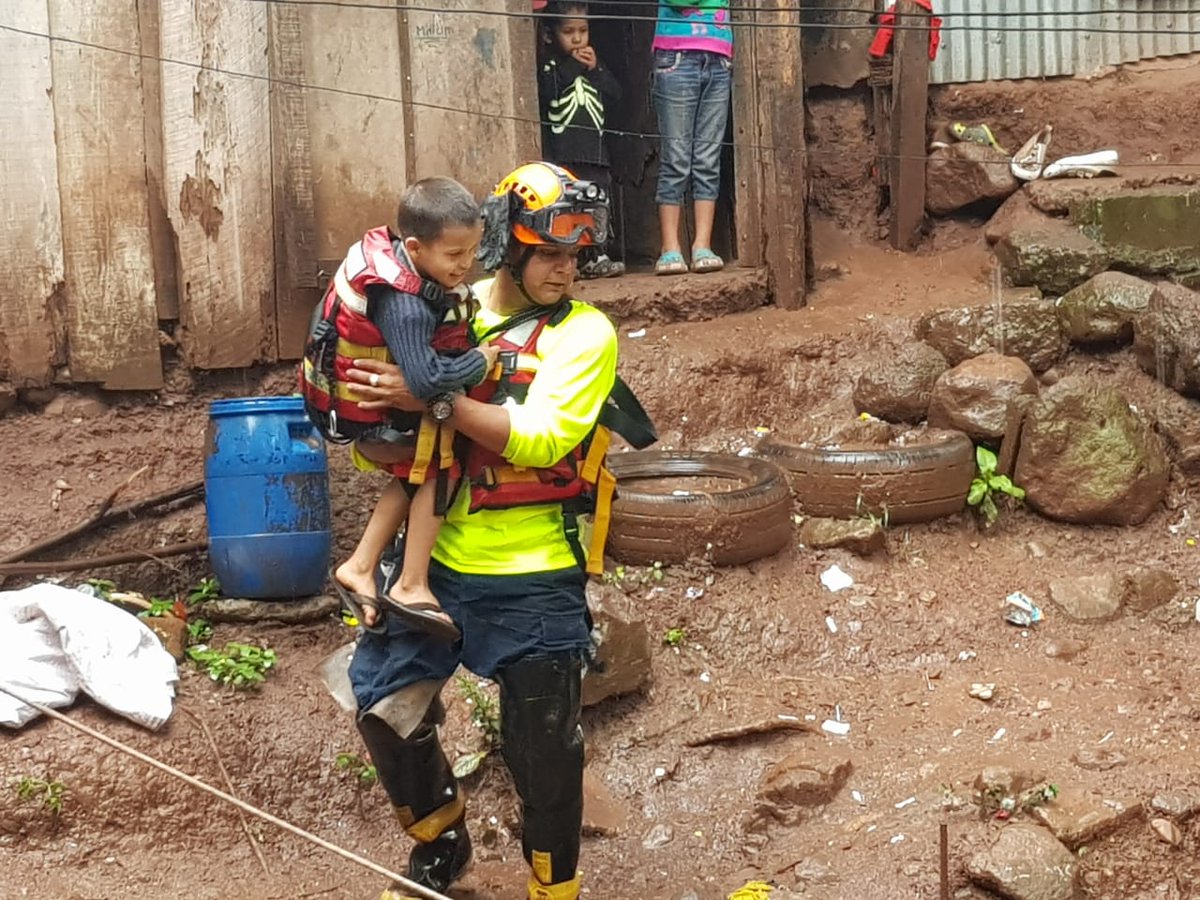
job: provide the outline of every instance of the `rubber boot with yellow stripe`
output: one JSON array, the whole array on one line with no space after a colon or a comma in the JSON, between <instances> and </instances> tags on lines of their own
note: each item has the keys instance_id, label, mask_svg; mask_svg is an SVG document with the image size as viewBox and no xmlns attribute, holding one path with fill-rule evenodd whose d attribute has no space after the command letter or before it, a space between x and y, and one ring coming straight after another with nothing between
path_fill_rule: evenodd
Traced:
<instances>
[{"instance_id":1,"label":"rubber boot with yellow stripe","mask_svg":"<svg viewBox=\"0 0 1200 900\"><path fill-rule=\"evenodd\" d=\"M401 738L385 721L371 714L360 716L357 724L378 773L379 779L394 807L400 826L417 842L410 854L407 877L418 884L443 892L463 874L471 859L471 843L465 824L465 802L443 752L432 720L423 721L408 738ZM404 892L398 889L397 896L404 897Z\"/></svg>"},{"instance_id":2,"label":"rubber boot with yellow stripe","mask_svg":"<svg viewBox=\"0 0 1200 900\"><path fill-rule=\"evenodd\" d=\"M581 886L581 877L578 873L571 880L554 884L543 884L536 875L531 876L528 886L528 900L577 900L580 894Z\"/></svg>"}]
</instances>

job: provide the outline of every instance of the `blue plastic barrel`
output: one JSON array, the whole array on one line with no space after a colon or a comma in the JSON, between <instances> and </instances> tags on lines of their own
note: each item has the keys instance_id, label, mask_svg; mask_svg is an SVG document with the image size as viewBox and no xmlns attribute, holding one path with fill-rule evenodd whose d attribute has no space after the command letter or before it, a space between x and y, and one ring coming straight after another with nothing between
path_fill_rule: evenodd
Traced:
<instances>
[{"instance_id":1,"label":"blue plastic barrel","mask_svg":"<svg viewBox=\"0 0 1200 900\"><path fill-rule=\"evenodd\" d=\"M214 401L211 405L205 456L206 507L211 563L225 596L247 598L284 598L313 595L322 590L330 560L332 539L326 451L324 441L305 415L303 401L298 397L257 397Z\"/></svg>"}]
</instances>

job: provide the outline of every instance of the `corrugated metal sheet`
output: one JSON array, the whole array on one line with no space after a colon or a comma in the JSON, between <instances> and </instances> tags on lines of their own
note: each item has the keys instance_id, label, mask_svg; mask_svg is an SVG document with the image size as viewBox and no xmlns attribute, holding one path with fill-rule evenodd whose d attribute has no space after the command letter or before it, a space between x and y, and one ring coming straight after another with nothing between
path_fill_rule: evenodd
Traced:
<instances>
[{"instance_id":1,"label":"corrugated metal sheet","mask_svg":"<svg viewBox=\"0 0 1200 900\"><path fill-rule=\"evenodd\" d=\"M975 0L935 0L935 8L948 26L972 25L972 31L944 30L941 49L930 71L931 82L948 83L1083 74L1104 66L1150 58L1200 51L1200 13L1188 12L1200 6L1197 0L991 0L985 4ZM1052 31L1056 28L1076 28L1080 31ZM962 17L961 13L987 13Z\"/></svg>"}]
</instances>

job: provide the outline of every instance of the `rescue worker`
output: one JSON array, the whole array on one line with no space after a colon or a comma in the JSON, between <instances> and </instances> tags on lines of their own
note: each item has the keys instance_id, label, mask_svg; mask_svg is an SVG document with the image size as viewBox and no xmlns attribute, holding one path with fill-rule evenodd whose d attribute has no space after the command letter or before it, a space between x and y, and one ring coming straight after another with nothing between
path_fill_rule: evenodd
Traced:
<instances>
[{"instance_id":1,"label":"rescue worker","mask_svg":"<svg viewBox=\"0 0 1200 900\"><path fill-rule=\"evenodd\" d=\"M530 900L574 900L578 897L584 751L580 717L581 668L591 643L584 563L596 563L597 548L582 545L575 527L574 504L580 497L611 493L611 477L587 455L614 386L618 347L612 324L599 310L566 296L576 276L579 249L603 241L609 212L603 190L548 162L524 165L503 179L484 207L485 231L479 257L493 277L474 286L481 307L472 326L477 339L500 345L500 377L428 411L470 440L464 463L465 486L450 506L432 554L430 586L463 635L451 645L389 618L385 635L364 633L349 669L359 709L358 726L403 827L417 842L410 855L408 878L443 891L462 873L471 856L463 796L440 745L436 726L443 720L439 692L458 664L499 683L503 754L522 802L524 855L532 870L527 888ZM395 365L363 359L350 373L366 407L418 409Z\"/></svg>"}]
</instances>

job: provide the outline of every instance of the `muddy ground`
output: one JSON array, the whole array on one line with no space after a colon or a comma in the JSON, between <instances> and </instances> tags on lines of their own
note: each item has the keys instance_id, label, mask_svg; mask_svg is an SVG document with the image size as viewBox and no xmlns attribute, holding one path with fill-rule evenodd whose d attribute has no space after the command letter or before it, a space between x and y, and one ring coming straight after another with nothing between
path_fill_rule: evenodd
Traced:
<instances>
[{"instance_id":1,"label":"muddy ground","mask_svg":"<svg viewBox=\"0 0 1200 900\"><path fill-rule=\"evenodd\" d=\"M1187 543L1200 524L1197 484L1175 478L1167 505L1139 528L1062 526L1015 509L985 534L968 514L889 531L887 553L868 559L796 548L742 569L668 568L663 581L625 579L656 639L652 683L644 692L587 711L589 770L623 813L622 823L583 842L585 897L718 899L753 877L773 881L805 896L860 900L938 897L938 825L949 824L952 889L957 898L989 896L968 884L962 863L1004 826L970 804L970 785L984 764L1006 761L1036 771L1069 794L1143 803L1164 790L1200 793L1195 744L1200 705L1193 660L1200 629L1191 608L1200 591L1200 549ZM622 337L623 369L659 422L664 446L735 450L752 443L756 425L786 436L810 432L813 421L853 415L849 395L859 369L911 337L911 317L925 309L988 300L988 256L972 223L943 223L920 254L906 258L818 221L816 255L824 274L809 308L793 314L768 308L715 321L651 326L643 338ZM0 885L1 898L368 898L378 896L381 879L265 825L251 824L271 873L264 874L233 811L54 722L0 734ZM352 633L333 618L307 626L218 626L215 640L262 639L278 651L281 662L258 693L232 693L184 665L178 714L159 734L145 733L84 701L71 715L219 787L218 755L242 798L380 863L401 868L408 849L379 788L363 791L333 765L338 752L362 752L353 724L326 695L313 667ZM217 397L287 392L292 372L281 369L197 377L178 371L158 395L122 395L101 417L51 416L29 410L1 417L0 554L82 519L117 484L147 464L129 496L148 494L200 475L207 402ZM1138 815L1079 855L1089 898L1197 896L1200 819L1187 824L1178 848L1158 840ZM1067 621L1046 599L1049 579L1139 565L1165 566L1186 583L1183 599L1151 613L1088 626ZM467 781L477 861L457 896L492 900L525 896L512 785L497 760ZM763 817L759 790L765 771L793 753L851 761L853 773L831 802L783 825ZM160 545L203 536L203 514L195 505L159 518L142 518L63 549L64 556ZM847 738L797 731L697 749L687 742L738 721L784 712L819 724L838 710L851 727ZM1152 411L1165 395L1122 350L1099 356L1072 355L1060 374L1087 374L1119 385L1140 409ZM331 454L336 535L342 552L354 542L380 487ZM209 573L202 555L103 570L122 587L160 594L182 591ZM58 779L67 789L61 817L17 799L10 783L24 776ZM969 90L987 110L1056 97L1054 84ZM1044 603L1047 620L1025 631L1003 623L1000 603L1017 589ZM450 687L446 746L463 752L479 745L460 692ZM817 577L835 562L855 577L857 587L831 595ZM1047 645L1069 638L1088 645L1071 659L1046 655ZM967 696L973 681L998 685L990 704ZM676 627L687 635L679 648L659 646L656 637ZM54 510L50 500L59 478L70 485Z\"/></svg>"}]
</instances>

